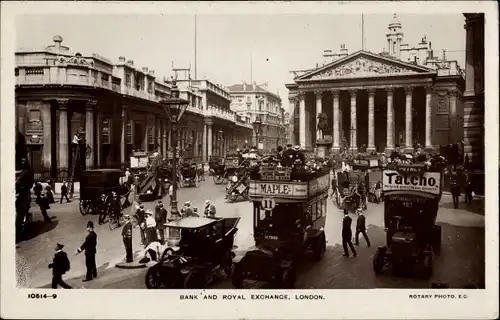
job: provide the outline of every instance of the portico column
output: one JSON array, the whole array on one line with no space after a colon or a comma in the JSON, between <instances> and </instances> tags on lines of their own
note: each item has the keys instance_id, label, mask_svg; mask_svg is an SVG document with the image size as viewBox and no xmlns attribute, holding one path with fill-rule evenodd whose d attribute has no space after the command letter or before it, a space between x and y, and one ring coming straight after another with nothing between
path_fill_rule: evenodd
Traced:
<instances>
[{"instance_id":1,"label":"portico column","mask_svg":"<svg viewBox=\"0 0 500 320\"><path fill-rule=\"evenodd\" d=\"M94 164L94 158L93 153L95 152L94 147L95 149L94 142L94 110L98 102L90 100L92 101L87 101L86 106L86 119L85 124L86 140L86 144L91 147L92 153L89 157L87 155L86 164L87 169L93 168Z\"/></svg>"},{"instance_id":2,"label":"portico column","mask_svg":"<svg viewBox=\"0 0 500 320\"><path fill-rule=\"evenodd\" d=\"M96 165L97 168L101 168L101 134L102 130L101 127L101 114L97 108L95 112L96 126L96 132L95 137L96 141L95 145L96 149L95 157ZM110 138L111 143L114 143L113 138L111 135Z\"/></svg>"},{"instance_id":3,"label":"portico column","mask_svg":"<svg viewBox=\"0 0 500 320\"><path fill-rule=\"evenodd\" d=\"M59 111L59 140L58 161L58 166L59 170L68 169L68 159L69 145L68 141L69 137L68 130L68 114L67 109L68 99L56 99Z\"/></svg>"},{"instance_id":4,"label":"portico column","mask_svg":"<svg viewBox=\"0 0 500 320\"><path fill-rule=\"evenodd\" d=\"M207 142L208 146L207 151L208 149L207 156L207 161L212 155L212 148L213 144L212 129L213 123L210 121L206 123L207 125Z\"/></svg>"},{"instance_id":5,"label":"portico column","mask_svg":"<svg viewBox=\"0 0 500 320\"><path fill-rule=\"evenodd\" d=\"M413 150L412 135L412 97L413 87L409 86L404 88L406 96L405 120L405 150L409 151Z\"/></svg>"},{"instance_id":6,"label":"portico column","mask_svg":"<svg viewBox=\"0 0 500 320\"><path fill-rule=\"evenodd\" d=\"M431 106L432 92L432 88L431 86L427 86L426 88L425 86L426 94L425 115L425 148L428 149L432 148L432 115Z\"/></svg>"},{"instance_id":7,"label":"portico column","mask_svg":"<svg viewBox=\"0 0 500 320\"><path fill-rule=\"evenodd\" d=\"M333 102L333 147L334 151L339 151L340 149L340 123L339 102L339 93L341 93L337 90L332 90Z\"/></svg>"},{"instance_id":8,"label":"portico column","mask_svg":"<svg viewBox=\"0 0 500 320\"><path fill-rule=\"evenodd\" d=\"M375 89L369 89L368 92L369 97L368 102L368 144L367 151L374 151L375 149L375 128L374 111L374 107Z\"/></svg>"},{"instance_id":9,"label":"portico column","mask_svg":"<svg viewBox=\"0 0 500 320\"><path fill-rule=\"evenodd\" d=\"M290 114L293 115L294 115L296 104L296 97L292 95L288 97L289 101L289 106ZM290 130L291 134L291 138L289 143L296 144L297 144L294 140L293 120L293 116L291 116L290 123L291 121Z\"/></svg>"},{"instance_id":10,"label":"portico column","mask_svg":"<svg viewBox=\"0 0 500 320\"><path fill-rule=\"evenodd\" d=\"M306 146L306 119L305 104L305 100L304 93L298 93L297 96L298 101L299 105L299 141L300 147L305 148Z\"/></svg>"},{"instance_id":11,"label":"portico column","mask_svg":"<svg viewBox=\"0 0 500 320\"><path fill-rule=\"evenodd\" d=\"M394 89L392 88L386 88L387 96L387 128L386 147L386 151L392 151L394 148L394 126L393 97Z\"/></svg>"},{"instance_id":12,"label":"portico column","mask_svg":"<svg viewBox=\"0 0 500 320\"><path fill-rule=\"evenodd\" d=\"M149 125L148 120L149 120L146 116L144 120L145 122L145 124L144 129L145 127L144 134L144 151L147 152L148 152L149 148L148 147L148 141Z\"/></svg>"},{"instance_id":13,"label":"portico column","mask_svg":"<svg viewBox=\"0 0 500 320\"><path fill-rule=\"evenodd\" d=\"M126 133L127 123L125 106L121 106L121 127L120 148L120 161L122 165L126 162L125 158L126 148L126 137L125 139Z\"/></svg>"},{"instance_id":14,"label":"portico column","mask_svg":"<svg viewBox=\"0 0 500 320\"><path fill-rule=\"evenodd\" d=\"M315 91L316 101L316 140L324 138L321 135L322 131L318 129L319 119L320 121L320 115L322 112L322 91Z\"/></svg>"},{"instance_id":15,"label":"portico column","mask_svg":"<svg viewBox=\"0 0 500 320\"><path fill-rule=\"evenodd\" d=\"M357 151L357 119L356 115L357 110L356 109L356 96L357 90L351 90L349 91L350 95L350 120L351 118L350 125L350 150L353 151Z\"/></svg>"},{"instance_id":16,"label":"portico column","mask_svg":"<svg viewBox=\"0 0 500 320\"><path fill-rule=\"evenodd\" d=\"M161 142L162 132L161 119L158 117L156 117L156 136L157 152L161 154Z\"/></svg>"},{"instance_id":17,"label":"portico column","mask_svg":"<svg viewBox=\"0 0 500 320\"><path fill-rule=\"evenodd\" d=\"M42 122L43 120L43 159L42 159L44 170L50 170L52 166L52 154L51 149L52 151L51 126L51 105L49 101L42 101L43 109Z\"/></svg>"}]
</instances>

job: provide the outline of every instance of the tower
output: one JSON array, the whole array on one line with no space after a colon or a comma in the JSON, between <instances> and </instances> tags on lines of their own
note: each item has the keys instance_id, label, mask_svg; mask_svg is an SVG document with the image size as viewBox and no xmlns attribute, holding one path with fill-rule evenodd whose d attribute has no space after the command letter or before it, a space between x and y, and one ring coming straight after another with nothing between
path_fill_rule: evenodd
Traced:
<instances>
[{"instance_id":1,"label":"tower","mask_svg":"<svg viewBox=\"0 0 500 320\"><path fill-rule=\"evenodd\" d=\"M387 41L388 45L388 52L390 56L397 58L401 58L401 46L403 38L402 26L395 13L393 18L388 27L389 31L386 34Z\"/></svg>"}]
</instances>

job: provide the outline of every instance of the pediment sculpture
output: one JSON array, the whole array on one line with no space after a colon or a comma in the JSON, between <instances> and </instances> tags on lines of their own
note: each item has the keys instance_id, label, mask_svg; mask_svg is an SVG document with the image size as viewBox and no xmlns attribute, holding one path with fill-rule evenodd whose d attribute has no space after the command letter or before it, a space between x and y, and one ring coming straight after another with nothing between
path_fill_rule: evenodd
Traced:
<instances>
[{"instance_id":1,"label":"pediment sculpture","mask_svg":"<svg viewBox=\"0 0 500 320\"><path fill-rule=\"evenodd\" d=\"M318 79L332 77L345 77L368 76L374 76L382 74L407 73L414 73L415 71L411 69L396 65L383 63L361 57L355 60L324 71L311 77L311 79Z\"/></svg>"},{"instance_id":2,"label":"pediment sculpture","mask_svg":"<svg viewBox=\"0 0 500 320\"><path fill-rule=\"evenodd\" d=\"M68 58L64 57L60 57L59 60L59 62L65 64L71 64L87 66L93 66L95 62L91 61L86 61L88 60L80 56L75 56L73 57Z\"/></svg>"}]
</instances>

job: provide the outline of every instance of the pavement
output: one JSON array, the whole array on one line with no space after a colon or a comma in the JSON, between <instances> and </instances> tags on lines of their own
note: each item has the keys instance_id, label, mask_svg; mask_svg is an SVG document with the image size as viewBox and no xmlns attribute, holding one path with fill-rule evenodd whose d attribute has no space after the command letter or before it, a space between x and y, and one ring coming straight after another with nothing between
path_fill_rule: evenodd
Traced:
<instances>
[{"instance_id":1,"label":"pavement","mask_svg":"<svg viewBox=\"0 0 500 320\"><path fill-rule=\"evenodd\" d=\"M342 256L343 250L341 244L341 225L343 214L333 203L328 202L327 221L325 228L327 239L327 251L322 261L314 263L311 259L305 259L299 268L296 288L306 289L349 288L429 288L432 282L447 283L450 288L460 288L472 284L479 288L484 287L485 280L484 199L475 199L473 205L465 205L462 198L458 209L453 208L451 196L445 194L442 198L437 220L442 227L442 253L436 257L433 277L429 281L408 277L394 276L389 270L376 277L372 269L372 258L377 246L385 245L385 233L383 227L383 204L369 204L365 213L369 239L373 242L370 248L361 238L357 257L346 258ZM54 222L49 225L44 223L38 208L32 209L34 216L32 226L33 236L17 244L16 262L18 267L18 281L22 287L50 287L51 270L46 267L52 260L55 244L59 242L63 243L71 261L71 269L64 277L65 281L76 288L104 288L108 289L145 288L144 282L146 269L119 269L114 266L125 259L125 253L121 237L121 228L110 231L107 224L97 225L97 216L90 215L82 216L78 209L78 200L67 204L52 204L48 215L54 217ZM197 188L182 188L178 190L179 205L188 200L202 212L205 199L210 199L217 209L217 215L227 217L241 217L235 240L236 254L243 254L247 248L253 245L252 214L251 202L226 203L224 197L225 184L215 185L208 175L206 180ZM98 278L90 282L82 282L85 272L84 256L74 254L85 238L85 226L88 220L94 221L98 238L98 252L96 259L98 270ZM133 246L136 258L141 249L138 229L134 229ZM216 289L232 288L230 279L223 278L212 287ZM268 284L246 281L245 288L266 288ZM146 209L154 207L155 202L145 203Z\"/></svg>"}]
</instances>

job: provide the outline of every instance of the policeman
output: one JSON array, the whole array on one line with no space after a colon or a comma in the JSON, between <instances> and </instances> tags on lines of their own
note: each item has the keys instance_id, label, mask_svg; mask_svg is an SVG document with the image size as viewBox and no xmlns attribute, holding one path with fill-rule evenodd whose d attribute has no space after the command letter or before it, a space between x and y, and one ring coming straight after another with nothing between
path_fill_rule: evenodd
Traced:
<instances>
[{"instance_id":1,"label":"policeman","mask_svg":"<svg viewBox=\"0 0 500 320\"><path fill-rule=\"evenodd\" d=\"M86 228L88 234L84 242L77 250L76 254L78 254L85 250L85 262L87 270L86 277L83 281L89 281L97 277L97 271L95 259L97 243L97 236L94 230L94 225L92 221L88 221Z\"/></svg>"},{"instance_id":2,"label":"policeman","mask_svg":"<svg viewBox=\"0 0 500 320\"><path fill-rule=\"evenodd\" d=\"M128 263L133 262L132 247L132 224L130 220L130 216L129 215L125 215L125 223L122 230L122 234L123 242L125 247L126 255L126 262Z\"/></svg>"}]
</instances>

